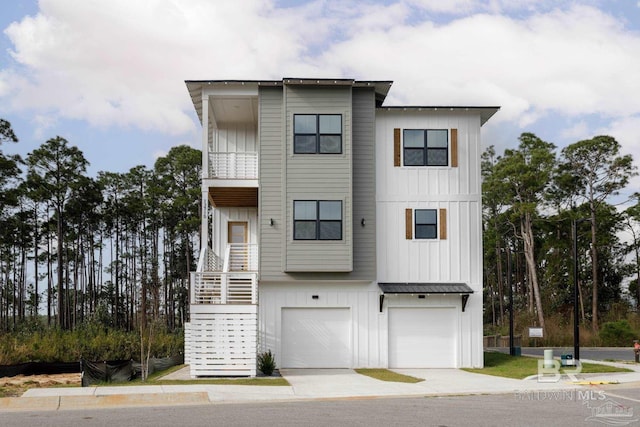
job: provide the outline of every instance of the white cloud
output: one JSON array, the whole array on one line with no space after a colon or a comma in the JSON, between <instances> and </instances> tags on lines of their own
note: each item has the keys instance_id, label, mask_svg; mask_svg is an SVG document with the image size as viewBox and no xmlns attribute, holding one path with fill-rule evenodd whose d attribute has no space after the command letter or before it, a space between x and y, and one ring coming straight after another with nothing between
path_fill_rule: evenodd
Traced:
<instances>
[{"instance_id":1,"label":"white cloud","mask_svg":"<svg viewBox=\"0 0 640 427\"><path fill-rule=\"evenodd\" d=\"M625 116L612 120L608 125L599 128L595 130L594 134L589 136L600 135L609 135L615 138L622 146L621 155L631 154L637 166L640 162L640 134L637 129L640 129L640 112L634 115ZM627 197L636 192L640 192L640 176L636 176L631 179L629 184L622 194Z\"/></svg>"},{"instance_id":2,"label":"white cloud","mask_svg":"<svg viewBox=\"0 0 640 427\"><path fill-rule=\"evenodd\" d=\"M40 114L36 114L32 120L34 126L33 133L33 137L39 140L46 138L47 132L50 129L55 125L57 121L55 117L50 115Z\"/></svg>"},{"instance_id":3,"label":"white cloud","mask_svg":"<svg viewBox=\"0 0 640 427\"><path fill-rule=\"evenodd\" d=\"M622 117L611 121L608 126L598 129L596 134L610 135L620 142L624 142L624 154L632 154L635 160L640 160L640 134L638 131L640 128L640 113L635 114L636 115Z\"/></svg>"},{"instance_id":4,"label":"white cloud","mask_svg":"<svg viewBox=\"0 0 640 427\"><path fill-rule=\"evenodd\" d=\"M570 139L576 141L586 139L593 135L591 135L589 126L587 122L583 120L581 120L571 126L561 131L561 137L566 139Z\"/></svg>"},{"instance_id":5,"label":"white cloud","mask_svg":"<svg viewBox=\"0 0 640 427\"><path fill-rule=\"evenodd\" d=\"M504 107L500 117L504 120L515 120L534 111L553 111L573 115L598 112L609 115L627 114L629 110L640 111L640 98L636 96L640 88L640 38L624 31L611 17L593 8L575 7L568 10L534 15L522 20L496 15L472 15L439 27L427 21L417 26L398 26L387 31L371 31L329 48L316 63L347 64L360 76L390 76L398 82L393 89L400 101L438 103L466 103L499 104Z\"/></svg>"},{"instance_id":6,"label":"white cloud","mask_svg":"<svg viewBox=\"0 0 640 427\"><path fill-rule=\"evenodd\" d=\"M555 8L567 7L575 2L568 0L469 0L406 0L407 3L430 12L439 13L444 13L454 15L463 15L471 13L483 12L496 13L503 13L521 11L529 12L554 9ZM597 4L599 0L582 0L582 4Z\"/></svg>"},{"instance_id":7,"label":"white cloud","mask_svg":"<svg viewBox=\"0 0 640 427\"><path fill-rule=\"evenodd\" d=\"M158 150L153 153L153 159L156 160L162 157L165 157L168 153L168 151L164 150Z\"/></svg>"},{"instance_id":8,"label":"white cloud","mask_svg":"<svg viewBox=\"0 0 640 427\"><path fill-rule=\"evenodd\" d=\"M151 0L145 2L88 0L40 0L40 14L14 23L4 31L14 45L12 55L19 66L28 70L28 78L15 79L19 74L5 72L0 78L0 88L12 86L12 108L57 112L62 117L85 120L97 126L123 125L180 134L193 126L186 112L189 101L183 81L187 79L273 77L282 63L294 63L304 52L306 44L320 33L321 22L307 22L304 31L293 31L300 21L295 14L284 14L261 0L230 2Z\"/></svg>"},{"instance_id":9,"label":"white cloud","mask_svg":"<svg viewBox=\"0 0 640 427\"><path fill-rule=\"evenodd\" d=\"M640 115L640 35L625 29L622 23L598 8L566 1L506 0L454 0L450 2L431 0L399 0L393 3L378 4L355 1L314 0L295 7L277 8L271 0L208 1L154 0L135 2L128 0L39 0L40 14L14 23L4 31L13 43L14 69L0 70L0 94L6 107L32 111L40 115L85 120L98 127L120 126L160 131L169 134L184 134L193 130L192 110L183 79L277 79L287 76L347 77L395 80L387 103L435 105L500 105L503 109L491 121L517 123L524 131L542 119L558 115L580 120L585 113L613 119ZM448 13L455 17L445 22L429 21L429 13ZM565 130L564 137L580 133L582 127ZM624 134L625 142L634 135Z\"/></svg>"}]
</instances>

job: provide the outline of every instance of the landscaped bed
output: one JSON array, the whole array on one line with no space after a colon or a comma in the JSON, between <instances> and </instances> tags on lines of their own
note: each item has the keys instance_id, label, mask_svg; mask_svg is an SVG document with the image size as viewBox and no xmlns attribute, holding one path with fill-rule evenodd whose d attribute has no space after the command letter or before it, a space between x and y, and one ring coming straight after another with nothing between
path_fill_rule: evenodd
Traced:
<instances>
[{"instance_id":1,"label":"landscaped bed","mask_svg":"<svg viewBox=\"0 0 640 427\"><path fill-rule=\"evenodd\" d=\"M364 375L383 381L393 382L416 383L424 381L424 379L414 377L397 373L386 369L363 369L354 369L358 373Z\"/></svg>"},{"instance_id":2,"label":"landscaped bed","mask_svg":"<svg viewBox=\"0 0 640 427\"><path fill-rule=\"evenodd\" d=\"M177 370L182 369L186 365L180 365L150 375L146 382L139 379L123 382L107 382L96 384L96 386L128 386L151 385L187 385L191 384L222 385L280 386L290 386L287 380L281 377L233 378L201 378L181 380L166 380L162 378ZM19 397L27 390L33 388L68 387L81 387L81 378L79 373L66 374L30 375L22 375L0 378L0 398L7 397Z\"/></svg>"}]
</instances>

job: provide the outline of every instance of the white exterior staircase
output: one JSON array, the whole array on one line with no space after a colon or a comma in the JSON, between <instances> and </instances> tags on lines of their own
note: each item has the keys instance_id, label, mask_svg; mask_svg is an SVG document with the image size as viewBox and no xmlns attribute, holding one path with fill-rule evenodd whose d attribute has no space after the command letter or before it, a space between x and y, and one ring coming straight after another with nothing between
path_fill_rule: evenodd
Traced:
<instances>
[{"instance_id":1,"label":"white exterior staircase","mask_svg":"<svg viewBox=\"0 0 640 427\"><path fill-rule=\"evenodd\" d=\"M191 321L185 329L185 359L189 361L192 377L211 376L256 376L257 327L257 244L228 244L223 262L211 249L204 248L201 252L198 268L191 276Z\"/></svg>"}]
</instances>

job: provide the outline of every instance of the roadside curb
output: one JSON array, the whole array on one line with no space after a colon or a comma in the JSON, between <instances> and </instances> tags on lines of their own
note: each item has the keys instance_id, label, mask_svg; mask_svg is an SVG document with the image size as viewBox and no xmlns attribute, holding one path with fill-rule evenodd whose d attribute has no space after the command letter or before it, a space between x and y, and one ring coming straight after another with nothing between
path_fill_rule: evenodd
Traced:
<instances>
[{"instance_id":1,"label":"roadside curb","mask_svg":"<svg viewBox=\"0 0 640 427\"><path fill-rule=\"evenodd\" d=\"M49 396L45 397L10 397L0 398L0 412L5 411L19 411L38 410L40 411L55 410L59 409L60 397L58 396Z\"/></svg>"},{"instance_id":2,"label":"roadside curb","mask_svg":"<svg viewBox=\"0 0 640 427\"><path fill-rule=\"evenodd\" d=\"M131 394L120 394L89 396L60 396L60 402L59 409L63 410L78 409L94 409L103 408L126 407L151 406L166 406L177 405L181 406L192 405L201 405L210 403L208 393L204 392L180 392L176 393L153 393Z\"/></svg>"},{"instance_id":3,"label":"roadside curb","mask_svg":"<svg viewBox=\"0 0 640 427\"><path fill-rule=\"evenodd\" d=\"M80 396L58 396L36 397L9 397L0 399L0 412L21 411L34 411L96 409L131 407L174 406L205 405L211 403L207 392L178 392L174 393L153 393Z\"/></svg>"}]
</instances>

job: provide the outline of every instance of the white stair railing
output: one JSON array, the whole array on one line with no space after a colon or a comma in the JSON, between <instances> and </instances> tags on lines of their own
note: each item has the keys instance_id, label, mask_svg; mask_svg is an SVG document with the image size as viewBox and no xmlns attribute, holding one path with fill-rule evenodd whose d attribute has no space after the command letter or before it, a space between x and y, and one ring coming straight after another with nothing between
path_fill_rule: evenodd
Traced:
<instances>
[{"instance_id":1,"label":"white stair railing","mask_svg":"<svg viewBox=\"0 0 640 427\"><path fill-rule=\"evenodd\" d=\"M201 251L198 266L198 270L191 275L191 304L257 304L257 289L258 249L256 244L228 244L225 251L224 262L209 248ZM211 270L212 257L216 267L222 265L222 267Z\"/></svg>"},{"instance_id":2,"label":"white stair railing","mask_svg":"<svg viewBox=\"0 0 640 427\"><path fill-rule=\"evenodd\" d=\"M191 304L257 304L257 274L245 272L202 272L200 273L194 273L193 288L191 298Z\"/></svg>"},{"instance_id":3,"label":"white stair railing","mask_svg":"<svg viewBox=\"0 0 640 427\"><path fill-rule=\"evenodd\" d=\"M197 266L197 272L201 272L204 271L205 267L205 263L207 258L207 251L208 253L206 246L201 249Z\"/></svg>"},{"instance_id":4,"label":"white stair railing","mask_svg":"<svg viewBox=\"0 0 640 427\"><path fill-rule=\"evenodd\" d=\"M236 243L230 243L228 246L228 264L229 270L225 271L257 271L258 259L258 248L256 244Z\"/></svg>"}]
</instances>

